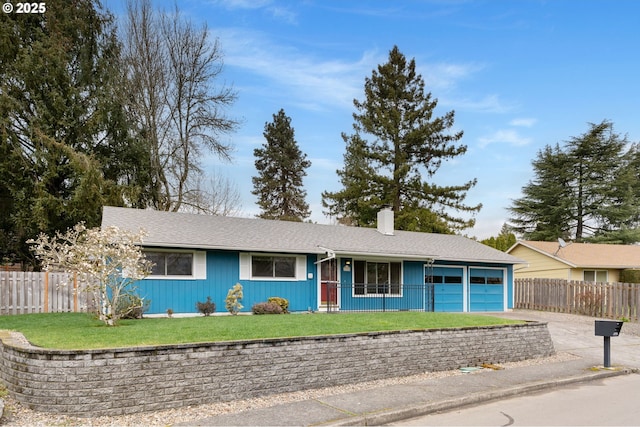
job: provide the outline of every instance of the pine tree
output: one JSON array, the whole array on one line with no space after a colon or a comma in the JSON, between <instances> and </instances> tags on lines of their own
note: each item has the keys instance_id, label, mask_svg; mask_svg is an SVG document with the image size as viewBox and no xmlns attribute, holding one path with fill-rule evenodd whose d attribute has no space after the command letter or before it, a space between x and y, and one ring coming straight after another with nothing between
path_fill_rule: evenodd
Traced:
<instances>
[{"instance_id":1,"label":"pine tree","mask_svg":"<svg viewBox=\"0 0 640 427\"><path fill-rule=\"evenodd\" d=\"M532 162L535 178L522 189L523 197L515 200L509 209L512 215L511 221L516 231L526 239L551 241L560 238L581 241L599 237L623 229L633 230L638 224L639 214L640 186L638 182L639 172L635 145L626 152L627 139L614 132L612 123L606 120L597 124L589 123L589 130L578 137L571 138L562 149L557 143L554 149L548 146L538 153L538 157Z\"/></svg>"},{"instance_id":2,"label":"pine tree","mask_svg":"<svg viewBox=\"0 0 640 427\"><path fill-rule=\"evenodd\" d=\"M255 166L259 175L252 178L254 189L251 193L258 197L258 204L262 211L258 216L262 218L292 221L302 221L310 215L309 207L305 200L306 192L303 188L303 178L306 174L306 170L311 164L306 155L299 148L294 136L294 130L291 126L291 118L287 116L282 108L278 113L273 115L273 122L265 123L265 129L263 134L266 140L262 147L254 150Z\"/></svg>"},{"instance_id":3,"label":"pine tree","mask_svg":"<svg viewBox=\"0 0 640 427\"><path fill-rule=\"evenodd\" d=\"M509 209L512 215L510 222L515 232L526 239L533 240L552 241L560 237L566 239L571 239L572 200L571 195L572 177L569 171L569 158L561 149L558 144L554 147L547 146L538 152L537 157L532 163L535 178L522 188L523 197L513 201L512 205Z\"/></svg>"},{"instance_id":4,"label":"pine tree","mask_svg":"<svg viewBox=\"0 0 640 427\"><path fill-rule=\"evenodd\" d=\"M321 194L323 207L327 209L326 214L337 218L340 223L353 226L367 226L375 223L378 209L377 207L383 205L383 200L378 196L386 191L376 187L376 183L371 179L375 177L374 170L366 159L366 141L362 140L357 134L349 136L343 133L342 137L348 146L344 155L344 169L336 171L344 188L341 192L332 193L325 191Z\"/></svg>"},{"instance_id":5,"label":"pine tree","mask_svg":"<svg viewBox=\"0 0 640 427\"><path fill-rule=\"evenodd\" d=\"M618 169L621 163L626 140L622 140L619 136L613 133L613 124L607 121L596 124L590 124L590 130L579 137L573 138L567 143L567 149L573 166L575 211L575 240L580 240L587 234L593 234L602 228L606 222L609 214L608 210L612 208L612 195L609 190L618 173Z\"/></svg>"},{"instance_id":6,"label":"pine tree","mask_svg":"<svg viewBox=\"0 0 640 427\"><path fill-rule=\"evenodd\" d=\"M458 186L439 186L434 183L423 180L422 174L431 179L443 162L465 153L467 146L455 144L462 138L462 132L449 133L454 123L454 111L449 112L440 118L433 116L438 101L425 91L423 78L416 73L415 60L407 61L396 45L390 52L388 63L379 66L365 82L365 101L353 100L357 111L354 115L354 135L342 136L347 144L344 169L338 172L344 187L340 192L323 192L323 205L328 209L326 213L337 216L339 220L351 222L361 226L373 226L376 222L374 213L384 205L390 205L396 213L396 225L398 229L421 231L450 232L472 226L475 221L454 216L453 212L460 211L474 214L480 210L481 205L467 206L463 203L468 190L476 184L476 179ZM354 170L348 162L357 159L360 163L359 170Z\"/></svg>"},{"instance_id":7,"label":"pine tree","mask_svg":"<svg viewBox=\"0 0 640 427\"><path fill-rule=\"evenodd\" d=\"M42 14L0 14L0 142L3 147L0 165L4 179L0 181L0 197L11 202L2 205L4 239L11 244L0 254L18 261L33 260L23 241L42 232L49 234L66 229L82 220L90 227L99 224L102 204L135 203L140 174L144 169L144 157L114 158L113 153L123 154L136 149L135 141L128 139L128 127L123 110L121 87L123 75L119 71L119 48L113 16L101 10L98 1L80 0L72 2L51 2Z\"/></svg>"}]
</instances>

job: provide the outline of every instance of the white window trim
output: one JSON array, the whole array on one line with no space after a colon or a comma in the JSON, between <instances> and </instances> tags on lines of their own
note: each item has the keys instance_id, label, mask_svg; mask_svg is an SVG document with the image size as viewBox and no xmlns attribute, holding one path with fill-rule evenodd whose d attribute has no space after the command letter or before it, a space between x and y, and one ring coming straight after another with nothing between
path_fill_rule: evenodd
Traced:
<instances>
[{"instance_id":1,"label":"white window trim","mask_svg":"<svg viewBox=\"0 0 640 427\"><path fill-rule=\"evenodd\" d=\"M404 262L401 260L393 260L386 258L352 258L352 298L402 298L404 291ZM400 264L400 293L365 293L364 295L355 293L355 261L362 261L366 263L388 263L386 264L396 263ZM366 281L367 275L365 269L365 289L368 284ZM391 275L391 270L389 267L389 275Z\"/></svg>"},{"instance_id":2,"label":"white window trim","mask_svg":"<svg viewBox=\"0 0 640 427\"><path fill-rule=\"evenodd\" d=\"M189 250L179 249L171 249L147 247L143 248L143 252L181 253L191 253L193 256L192 275L149 275L144 279L163 280L203 280L207 278L206 251Z\"/></svg>"},{"instance_id":3,"label":"white window trim","mask_svg":"<svg viewBox=\"0 0 640 427\"><path fill-rule=\"evenodd\" d=\"M240 280L261 281L288 281L292 282L299 281L307 281L307 259L306 255L301 255L282 253L262 253L256 252L246 253L244 252L239 254L239 270ZM252 270L252 256L286 257L295 258L296 262L296 270L295 277L288 278L286 277L264 277L260 276L254 277Z\"/></svg>"}]
</instances>

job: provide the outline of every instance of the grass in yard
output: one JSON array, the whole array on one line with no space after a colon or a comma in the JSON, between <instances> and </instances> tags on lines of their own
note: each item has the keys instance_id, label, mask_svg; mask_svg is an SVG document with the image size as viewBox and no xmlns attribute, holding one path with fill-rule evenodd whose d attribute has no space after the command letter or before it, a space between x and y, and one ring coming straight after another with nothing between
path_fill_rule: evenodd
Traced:
<instances>
[{"instance_id":1,"label":"grass in yard","mask_svg":"<svg viewBox=\"0 0 640 427\"><path fill-rule=\"evenodd\" d=\"M398 330L413 330L509 324L523 322L481 315L449 313L401 312L380 313L300 314L251 316L222 316L175 318L146 318L138 320L122 320L118 327L108 327L87 314L79 313L55 313L0 316L0 329L18 331L24 334L31 343L44 348L67 349L90 349L221 341L338 334Z\"/></svg>"}]
</instances>

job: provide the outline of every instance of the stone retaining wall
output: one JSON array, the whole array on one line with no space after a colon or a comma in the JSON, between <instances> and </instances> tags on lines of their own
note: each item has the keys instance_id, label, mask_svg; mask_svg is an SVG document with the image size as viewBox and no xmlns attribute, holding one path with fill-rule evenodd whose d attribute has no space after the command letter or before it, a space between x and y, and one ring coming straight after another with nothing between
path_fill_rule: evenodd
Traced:
<instances>
[{"instance_id":1,"label":"stone retaining wall","mask_svg":"<svg viewBox=\"0 0 640 427\"><path fill-rule=\"evenodd\" d=\"M0 346L0 378L17 400L33 410L79 416L118 415L223 401L415 374L430 371L450 370L465 366L477 366L483 363L502 363L552 355L555 351L546 323L531 322L514 325L430 330L368 333L286 339L274 339L102 350L66 351L24 347L4 337Z\"/></svg>"}]
</instances>

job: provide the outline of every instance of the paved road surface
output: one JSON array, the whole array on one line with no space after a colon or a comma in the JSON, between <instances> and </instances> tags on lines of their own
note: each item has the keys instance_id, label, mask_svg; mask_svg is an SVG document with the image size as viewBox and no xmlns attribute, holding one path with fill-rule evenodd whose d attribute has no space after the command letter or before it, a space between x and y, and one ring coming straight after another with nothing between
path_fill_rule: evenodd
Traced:
<instances>
[{"instance_id":1,"label":"paved road surface","mask_svg":"<svg viewBox=\"0 0 640 427\"><path fill-rule=\"evenodd\" d=\"M546 425L601 425L605 426L622 425L640 425L640 406L637 395L640 388L640 374L633 374L552 390L534 395L527 395L503 400L441 414L429 415L399 422L392 425L466 425L471 426ZM592 362L595 367L604 363L603 337L595 336L594 322L596 318L566 314L516 310L510 313L491 313L497 316L547 322L557 352L566 352L574 354ZM632 368L640 368L640 323L624 323L620 336L611 338L611 363L613 367L620 366Z\"/></svg>"},{"instance_id":2,"label":"paved road surface","mask_svg":"<svg viewBox=\"0 0 640 427\"><path fill-rule=\"evenodd\" d=\"M637 393L640 388L640 374L631 374L584 383L574 386L537 394L506 399L472 407L460 409L449 412L424 416L390 424L398 426L556 426L636 426L640 424L640 409Z\"/></svg>"}]
</instances>

